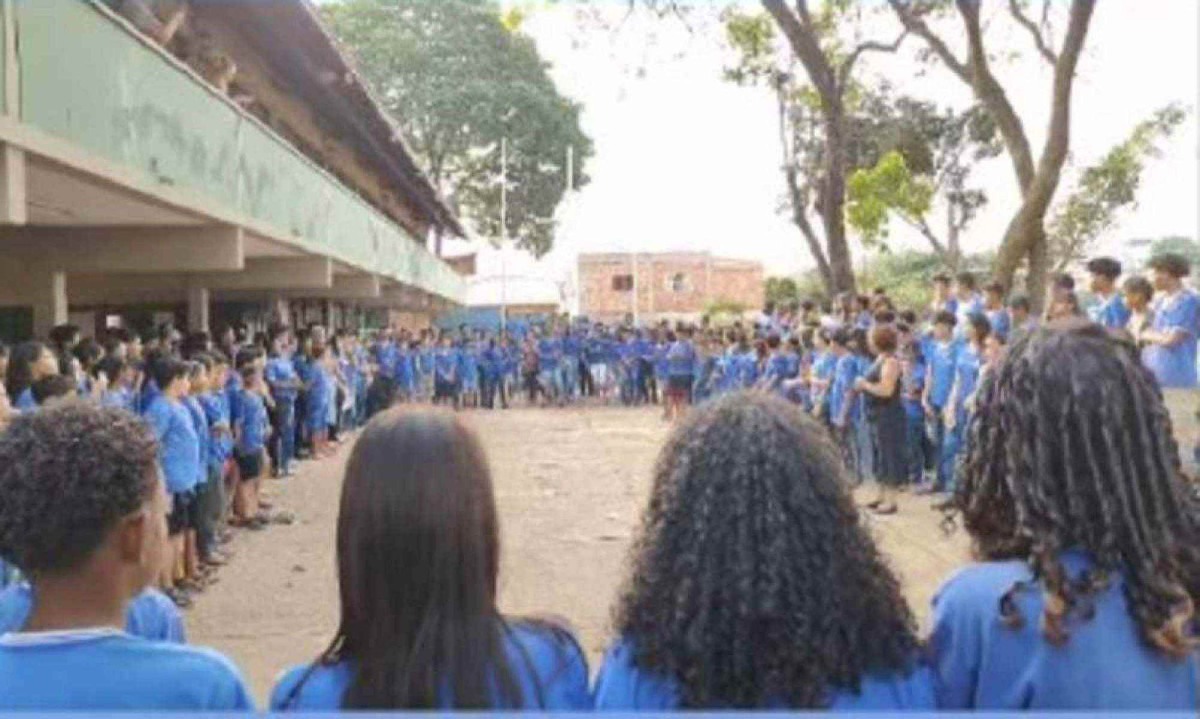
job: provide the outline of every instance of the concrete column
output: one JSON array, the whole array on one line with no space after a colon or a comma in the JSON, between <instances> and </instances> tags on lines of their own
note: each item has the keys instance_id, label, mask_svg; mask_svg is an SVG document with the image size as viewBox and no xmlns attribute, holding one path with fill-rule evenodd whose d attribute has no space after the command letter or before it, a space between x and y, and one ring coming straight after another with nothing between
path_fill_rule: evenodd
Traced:
<instances>
[{"instance_id":1,"label":"concrete column","mask_svg":"<svg viewBox=\"0 0 1200 719\"><path fill-rule=\"evenodd\" d=\"M27 197L26 156L24 150L4 143L0 148L0 224L23 225L27 224Z\"/></svg>"},{"instance_id":2,"label":"concrete column","mask_svg":"<svg viewBox=\"0 0 1200 719\"><path fill-rule=\"evenodd\" d=\"M50 332L54 327L68 322L69 310L67 291L67 277L65 272L55 271L38 278L33 296L33 327L35 337L44 340L48 337Z\"/></svg>"},{"instance_id":3,"label":"concrete column","mask_svg":"<svg viewBox=\"0 0 1200 719\"><path fill-rule=\"evenodd\" d=\"M283 326L289 327L293 326L289 302L287 298L280 296L275 296L271 300L270 307L273 322Z\"/></svg>"},{"instance_id":4,"label":"concrete column","mask_svg":"<svg viewBox=\"0 0 1200 719\"><path fill-rule=\"evenodd\" d=\"M187 324L189 332L210 332L210 292L206 287L190 282L187 289L187 305L188 315Z\"/></svg>"}]
</instances>

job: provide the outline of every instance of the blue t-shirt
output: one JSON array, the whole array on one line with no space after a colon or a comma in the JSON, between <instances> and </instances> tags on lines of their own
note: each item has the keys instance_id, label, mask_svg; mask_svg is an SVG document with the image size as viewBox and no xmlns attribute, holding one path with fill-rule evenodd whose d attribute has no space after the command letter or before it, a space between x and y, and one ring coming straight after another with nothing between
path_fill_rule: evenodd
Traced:
<instances>
[{"instance_id":1,"label":"blue t-shirt","mask_svg":"<svg viewBox=\"0 0 1200 719\"><path fill-rule=\"evenodd\" d=\"M239 434L236 445L237 451L242 455L252 455L260 452L264 449L269 425L269 418L263 398L255 392L244 390L241 396L242 415L238 422Z\"/></svg>"},{"instance_id":2,"label":"blue t-shirt","mask_svg":"<svg viewBox=\"0 0 1200 719\"><path fill-rule=\"evenodd\" d=\"M36 410L38 406L31 387L28 387L19 394L13 407L19 411L26 412Z\"/></svg>"},{"instance_id":3,"label":"blue t-shirt","mask_svg":"<svg viewBox=\"0 0 1200 719\"><path fill-rule=\"evenodd\" d=\"M276 356L268 360L264 369L264 378L270 387L272 395L277 401L292 401L297 397L299 377L294 363L290 357Z\"/></svg>"},{"instance_id":4,"label":"blue t-shirt","mask_svg":"<svg viewBox=\"0 0 1200 719\"><path fill-rule=\"evenodd\" d=\"M0 636L0 710L87 711L156 710L242 711L255 709L238 669L226 658L210 650L147 640L111 629L92 629L66 632L12 633Z\"/></svg>"},{"instance_id":5,"label":"blue t-shirt","mask_svg":"<svg viewBox=\"0 0 1200 719\"><path fill-rule=\"evenodd\" d=\"M159 460L168 492L178 494L190 491L196 486L201 473L200 443L191 414L182 402L169 399L160 393L146 409L144 416L154 432L159 442Z\"/></svg>"},{"instance_id":6,"label":"blue t-shirt","mask_svg":"<svg viewBox=\"0 0 1200 719\"><path fill-rule=\"evenodd\" d=\"M1009 337L1011 329L1011 317L1009 311L1005 308L994 310L986 310L984 314L987 318L991 326L991 331L1003 340L1007 341Z\"/></svg>"},{"instance_id":7,"label":"blue t-shirt","mask_svg":"<svg viewBox=\"0 0 1200 719\"><path fill-rule=\"evenodd\" d=\"M958 392L956 396L956 412L965 412L967 401L976 390L982 364L982 357L979 349L971 343L964 343L957 354L955 366L955 376L958 383Z\"/></svg>"},{"instance_id":8,"label":"blue t-shirt","mask_svg":"<svg viewBox=\"0 0 1200 719\"><path fill-rule=\"evenodd\" d=\"M784 379L788 378L789 364L787 356L781 352L775 352L767 360L764 372L764 377L769 383L772 388L779 387Z\"/></svg>"},{"instance_id":9,"label":"blue t-shirt","mask_svg":"<svg viewBox=\"0 0 1200 719\"><path fill-rule=\"evenodd\" d=\"M228 406L231 421L236 423L240 419L241 409L240 403L243 384L241 376L238 372L234 371L228 374L225 390L227 406Z\"/></svg>"},{"instance_id":10,"label":"blue t-shirt","mask_svg":"<svg viewBox=\"0 0 1200 719\"><path fill-rule=\"evenodd\" d=\"M556 367L562 355L562 344L560 340L550 337L544 337L538 341L537 347L541 369L546 370Z\"/></svg>"},{"instance_id":11,"label":"blue t-shirt","mask_svg":"<svg viewBox=\"0 0 1200 719\"><path fill-rule=\"evenodd\" d=\"M847 421L852 421L854 417L853 411L846 412L849 399L849 394L853 387L854 381L858 377L859 363L855 355L848 354L836 358L834 373L829 392L829 402L830 420L835 424L840 425L843 413L847 412Z\"/></svg>"},{"instance_id":12,"label":"blue t-shirt","mask_svg":"<svg viewBox=\"0 0 1200 719\"><path fill-rule=\"evenodd\" d=\"M634 649L629 641L620 640L606 654L597 678L594 692L595 708L600 711L641 710L673 711L681 707L681 692L676 680L649 672L636 666ZM827 708L834 711L931 710L935 707L932 676L928 669L916 666L909 676L863 676L859 693L846 689L830 689ZM781 701L770 701L762 708L782 710L789 708ZM728 707L710 707L714 709L724 709Z\"/></svg>"},{"instance_id":13,"label":"blue t-shirt","mask_svg":"<svg viewBox=\"0 0 1200 719\"><path fill-rule=\"evenodd\" d=\"M969 320L973 315L984 314L984 303L982 297L978 295L974 295L970 300L958 302L955 312L956 317L955 334L956 337L963 337L969 324Z\"/></svg>"},{"instance_id":14,"label":"blue t-shirt","mask_svg":"<svg viewBox=\"0 0 1200 719\"><path fill-rule=\"evenodd\" d=\"M518 708L569 711L591 710L592 705L588 684L588 670L585 657L575 640L564 632L547 628L516 624L511 626L505 641L506 656L524 700ZM336 710L341 708L343 694L354 677L350 661L311 669L309 665L301 665L286 672L272 691L270 705L272 710L322 710ZM302 679L303 685L296 689Z\"/></svg>"},{"instance_id":15,"label":"blue t-shirt","mask_svg":"<svg viewBox=\"0 0 1200 719\"><path fill-rule=\"evenodd\" d=\"M562 340L562 347L564 358L577 360L581 357L582 351L582 344L580 338L574 335L567 335Z\"/></svg>"},{"instance_id":16,"label":"blue t-shirt","mask_svg":"<svg viewBox=\"0 0 1200 719\"><path fill-rule=\"evenodd\" d=\"M1131 312L1126 306L1120 293L1114 292L1110 297L1102 298L1089 309L1089 315L1093 321L1103 326L1114 329L1121 329L1126 327L1131 316Z\"/></svg>"},{"instance_id":17,"label":"blue t-shirt","mask_svg":"<svg viewBox=\"0 0 1200 719\"><path fill-rule=\"evenodd\" d=\"M232 456L233 442L231 421L225 392L215 391L198 397L199 401L213 434L208 446L209 450L207 460L210 466L220 467Z\"/></svg>"},{"instance_id":18,"label":"blue t-shirt","mask_svg":"<svg viewBox=\"0 0 1200 719\"><path fill-rule=\"evenodd\" d=\"M188 396L181 399L191 418L196 432L199 448L199 473L197 484L203 484L208 480L207 467L209 462L211 449L211 433L206 414L198 398L194 396Z\"/></svg>"},{"instance_id":19,"label":"blue t-shirt","mask_svg":"<svg viewBox=\"0 0 1200 719\"><path fill-rule=\"evenodd\" d=\"M458 379L457 373L459 369L460 362L458 350L451 348L442 348L436 352L434 360L435 370L437 379L443 382L452 382Z\"/></svg>"},{"instance_id":20,"label":"blue t-shirt","mask_svg":"<svg viewBox=\"0 0 1200 719\"><path fill-rule=\"evenodd\" d=\"M1159 332L1182 331L1186 335L1182 342L1172 347L1149 345L1143 350L1143 362L1155 376L1162 388L1194 388L1198 386L1197 375L1197 342L1200 337L1200 297L1190 289L1184 289L1172 296L1165 296L1155 304L1152 329Z\"/></svg>"},{"instance_id":21,"label":"blue t-shirt","mask_svg":"<svg viewBox=\"0 0 1200 719\"><path fill-rule=\"evenodd\" d=\"M926 365L926 381L929 386L929 396L930 404L937 410L944 408L952 391L959 351L961 346L957 341L940 342L933 339L924 347L924 357Z\"/></svg>"},{"instance_id":22,"label":"blue t-shirt","mask_svg":"<svg viewBox=\"0 0 1200 719\"><path fill-rule=\"evenodd\" d=\"M1076 612L1068 622L1069 640L1061 647L1052 646L1041 632L1044 592L1023 560L974 565L960 571L942 586L933 601L933 630L929 642L930 658L935 672L938 706L950 710L1195 710L1200 696L1197 692L1198 657L1182 662L1174 661L1142 643L1135 622L1129 612L1121 575L1113 576L1110 586L1094 599L1094 613L1089 620ZM1019 581L1030 585L1013 595L1024 624L1012 629L999 616L1000 599ZM1066 552L1060 557L1066 572L1074 579L1093 565L1086 553Z\"/></svg>"},{"instance_id":23,"label":"blue t-shirt","mask_svg":"<svg viewBox=\"0 0 1200 719\"><path fill-rule=\"evenodd\" d=\"M134 394L132 390L126 387L118 386L111 386L101 395L101 406L108 408L123 409L131 412L136 411Z\"/></svg>"},{"instance_id":24,"label":"blue t-shirt","mask_svg":"<svg viewBox=\"0 0 1200 719\"><path fill-rule=\"evenodd\" d=\"M150 640L186 644L186 635L183 620L175 604L158 589L148 588L130 602L126 610L126 632L130 635ZM34 596L32 587L28 583L20 582L9 587L0 593L0 635L20 631L28 620L33 607Z\"/></svg>"},{"instance_id":25,"label":"blue t-shirt","mask_svg":"<svg viewBox=\"0 0 1200 719\"><path fill-rule=\"evenodd\" d=\"M686 340L678 340L672 344L666 353L666 358L668 376L674 378L686 378L694 375L696 370L696 351L691 342Z\"/></svg>"}]
</instances>

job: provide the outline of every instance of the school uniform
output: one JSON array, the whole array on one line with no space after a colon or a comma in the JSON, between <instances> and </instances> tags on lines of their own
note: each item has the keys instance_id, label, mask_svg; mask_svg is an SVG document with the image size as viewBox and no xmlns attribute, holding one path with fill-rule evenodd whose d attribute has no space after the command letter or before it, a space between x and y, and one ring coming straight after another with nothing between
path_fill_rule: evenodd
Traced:
<instances>
[{"instance_id":1,"label":"school uniform","mask_svg":"<svg viewBox=\"0 0 1200 719\"><path fill-rule=\"evenodd\" d=\"M967 408L968 401L975 392L983 363L980 350L971 343L963 343L956 354L954 374L957 387L956 402L954 407L955 421L953 429L945 434L940 461L937 489L951 491L957 486L956 465L958 455L965 450L967 426L970 418Z\"/></svg>"},{"instance_id":2,"label":"school uniform","mask_svg":"<svg viewBox=\"0 0 1200 719\"><path fill-rule=\"evenodd\" d=\"M144 639L181 644L186 644L186 633L182 617L177 607L166 595L154 588L147 588L131 601L126 610L126 633ZM26 624L33 610L34 596L33 588L26 582L17 582L0 593L0 635L12 632L19 632Z\"/></svg>"},{"instance_id":3,"label":"school uniform","mask_svg":"<svg viewBox=\"0 0 1200 719\"><path fill-rule=\"evenodd\" d=\"M511 624L503 640L505 654L522 698L518 706L493 708L532 709L567 711L591 710L592 705L588 684L588 671L585 657L576 641L564 631L526 624ZM285 673L271 693L270 706L273 711L334 711L341 708L344 695L354 676L353 663L344 661L330 665L301 665ZM451 697L447 696L440 709L451 709Z\"/></svg>"},{"instance_id":4,"label":"school uniform","mask_svg":"<svg viewBox=\"0 0 1200 719\"><path fill-rule=\"evenodd\" d=\"M750 389L754 387L759 377L758 358L755 350L751 348L743 352L735 352L731 362L737 388L742 389Z\"/></svg>"},{"instance_id":5,"label":"school uniform","mask_svg":"<svg viewBox=\"0 0 1200 719\"><path fill-rule=\"evenodd\" d=\"M864 394L856 391L851 410L851 428L853 432L856 457L855 468L858 482L870 481L875 477L876 457L876 438L869 419L867 409L867 399ZM865 355L853 355L855 359L855 375L850 385L853 389L854 380L868 377L875 365L874 359Z\"/></svg>"},{"instance_id":6,"label":"school uniform","mask_svg":"<svg viewBox=\"0 0 1200 719\"><path fill-rule=\"evenodd\" d=\"M202 507L200 511L207 511L207 515L214 527L222 520L226 505L226 496L225 477L230 470L233 453L233 430L230 418L227 397L223 391L217 390L199 396L198 400L206 418L210 434L208 448L207 463L210 481L212 483L208 506Z\"/></svg>"},{"instance_id":7,"label":"school uniform","mask_svg":"<svg viewBox=\"0 0 1200 719\"><path fill-rule=\"evenodd\" d=\"M831 352L825 351L816 353L812 367L812 377L824 383L829 383L832 379L837 363L838 358ZM831 416L829 409L830 385L826 384L824 389L819 391L814 390L812 394L813 409L819 408L819 414L827 423Z\"/></svg>"},{"instance_id":8,"label":"school uniform","mask_svg":"<svg viewBox=\"0 0 1200 719\"><path fill-rule=\"evenodd\" d=\"M926 468L929 446L922 397L926 379L926 365L919 356L906 363L902 378L903 402L906 418L906 430L907 474L910 483L916 484L921 482Z\"/></svg>"},{"instance_id":9,"label":"school uniform","mask_svg":"<svg viewBox=\"0 0 1200 719\"><path fill-rule=\"evenodd\" d=\"M1193 389L1198 386L1197 369L1197 342L1200 337L1200 297L1193 290L1185 288L1172 295L1165 295L1155 302L1152 329L1158 332L1182 331L1185 335L1182 342L1172 347L1149 345L1143 351L1143 362L1154 375L1163 389Z\"/></svg>"},{"instance_id":10,"label":"school uniform","mask_svg":"<svg viewBox=\"0 0 1200 719\"><path fill-rule=\"evenodd\" d=\"M955 309L956 323L954 333L956 338L964 338L972 316L980 314L986 314L984 310L984 301L980 295L975 294L968 300L962 301L958 301Z\"/></svg>"},{"instance_id":11,"label":"school uniform","mask_svg":"<svg viewBox=\"0 0 1200 719\"><path fill-rule=\"evenodd\" d=\"M283 355L277 355L268 359L264 371L264 378L269 387L275 407L274 414L274 430L271 442L274 447L276 469L281 473L289 473L291 462L295 455L295 414L299 377L291 357Z\"/></svg>"},{"instance_id":12,"label":"school uniform","mask_svg":"<svg viewBox=\"0 0 1200 719\"><path fill-rule=\"evenodd\" d=\"M937 459L938 466L935 483L935 489L942 490L950 485L952 478L948 471L953 465L946 465L941 461L946 443L946 435L944 417L944 410L952 392L958 355L962 344L955 340L940 342L930 338L923 348L923 355L925 362L925 381L928 386L928 400L933 410L933 416L928 419L927 431L931 444L931 450Z\"/></svg>"},{"instance_id":13,"label":"school uniform","mask_svg":"<svg viewBox=\"0 0 1200 719\"><path fill-rule=\"evenodd\" d=\"M100 403L102 407L113 409L122 409L128 411L135 411L135 401L133 391L126 387L118 386L116 387L111 387L103 392L100 399Z\"/></svg>"},{"instance_id":14,"label":"school uniform","mask_svg":"<svg viewBox=\"0 0 1200 719\"><path fill-rule=\"evenodd\" d=\"M452 348L443 348L438 350L434 356L435 388L435 399L451 399L457 402L459 390L459 374L460 362L458 351Z\"/></svg>"},{"instance_id":15,"label":"school uniform","mask_svg":"<svg viewBox=\"0 0 1200 719\"><path fill-rule=\"evenodd\" d=\"M0 711L54 711L183 710L206 711L248 711L255 707L238 669L226 658L211 650L147 640L108 627L54 632L10 633L0 636Z\"/></svg>"},{"instance_id":16,"label":"school uniform","mask_svg":"<svg viewBox=\"0 0 1200 719\"><path fill-rule=\"evenodd\" d=\"M191 528L194 505L194 492L202 469L199 440L192 415L183 403L159 394L146 409L144 416L159 442L158 458L167 490L172 498L172 511L167 522L172 536Z\"/></svg>"},{"instance_id":17,"label":"school uniform","mask_svg":"<svg viewBox=\"0 0 1200 719\"><path fill-rule=\"evenodd\" d=\"M992 333L1006 342L1008 341L1011 329L1011 317L1007 308L1002 308L993 310L985 310L984 313L989 322Z\"/></svg>"},{"instance_id":18,"label":"school uniform","mask_svg":"<svg viewBox=\"0 0 1200 719\"><path fill-rule=\"evenodd\" d=\"M23 412L30 412L36 410L38 406L31 387L26 387L18 396L13 406L17 410Z\"/></svg>"},{"instance_id":19,"label":"school uniform","mask_svg":"<svg viewBox=\"0 0 1200 719\"><path fill-rule=\"evenodd\" d=\"M1122 296L1119 292L1115 292L1108 297L1100 296L1098 301L1091 306L1088 312L1091 319L1098 324L1111 329L1124 329L1128 323L1132 313L1127 307Z\"/></svg>"},{"instance_id":20,"label":"school uniform","mask_svg":"<svg viewBox=\"0 0 1200 719\"><path fill-rule=\"evenodd\" d=\"M310 433L326 432L330 425L329 416L334 407L336 399L336 392L335 381L332 375L322 362L314 359L307 364L309 382L306 406L306 425Z\"/></svg>"},{"instance_id":21,"label":"school uniform","mask_svg":"<svg viewBox=\"0 0 1200 719\"><path fill-rule=\"evenodd\" d=\"M696 354L695 349L691 342L686 340L679 340L672 344L666 353L665 360L667 365L668 385L669 391L672 395L689 402L692 400L692 391L696 369Z\"/></svg>"},{"instance_id":22,"label":"school uniform","mask_svg":"<svg viewBox=\"0 0 1200 719\"><path fill-rule=\"evenodd\" d=\"M607 652L597 678L594 693L595 710L602 711L645 710L668 712L681 710L682 694L678 681L673 678L652 672L637 666L635 648L631 641L622 638ZM916 665L914 657L914 668L908 675L870 674L862 677L859 690L830 687L827 693L827 708L832 711L855 712L897 710L932 710L935 706L932 676L928 669ZM780 711L790 709L781 698L767 700L761 708ZM733 707L705 707L715 710L727 710Z\"/></svg>"},{"instance_id":23,"label":"school uniform","mask_svg":"<svg viewBox=\"0 0 1200 719\"><path fill-rule=\"evenodd\" d=\"M198 544L202 556L208 556L214 544L216 519L212 515L212 494L215 490L215 482L209 468L210 447L212 443L212 432L204 409L196 396L187 396L182 400L190 415L196 432L199 449L198 475L193 497L193 511L190 518L191 526L198 534Z\"/></svg>"},{"instance_id":24,"label":"school uniform","mask_svg":"<svg viewBox=\"0 0 1200 719\"><path fill-rule=\"evenodd\" d=\"M476 347L469 343L461 349L459 355L459 374L462 393L479 393L479 358Z\"/></svg>"},{"instance_id":25,"label":"school uniform","mask_svg":"<svg viewBox=\"0 0 1200 719\"><path fill-rule=\"evenodd\" d=\"M264 399L258 394L249 390L243 390L241 397L242 414L237 426L238 434L235 446L235 456L238 464L241 481L246 482L262 476L263 454L270 424Z\"/></svg>"},{"instance_id":26,"label":"school uniform","mask_svg":"<svg viewBox=\"0 0 1200 719\"><path fill-rule=\"evenodd\" d=\"M933 629L928 645L939 708L948 710L1121 711L1195 711L1199 701L1200 660L1195 653L1185 661L1174 661L1143 643L1125 596L1124 578L1116 572L1107 588L1070 615L1068 622L1069 640L1062 646L1052 646L1041 632L1041 620L1045 599L1042 586L1025 561L997 561L965 567L942 586L933 601ZM1095 565L1088 554L1081 551L1065 551L1060 558L1069 578L1073 580ZM1014 629L999 617L1000 601L1019 582L1027 585L1012 595L1023 622Z\"/></svg>"}]
</instances>

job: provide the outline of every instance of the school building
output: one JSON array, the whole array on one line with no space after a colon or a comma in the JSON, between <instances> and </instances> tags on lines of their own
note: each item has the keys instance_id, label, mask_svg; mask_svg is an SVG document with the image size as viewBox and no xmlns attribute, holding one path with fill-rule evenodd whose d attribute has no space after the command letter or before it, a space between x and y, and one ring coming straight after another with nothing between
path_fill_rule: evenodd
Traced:
<instances>
[{"instance_id":1,"label":"school building","mask_svg":"<svg viewBox=\"0 0 1200 719\"><path fill-rule=\"evenodd\" d=\"M72 321L86 332L123 323L141 329L166 319L195 330L235 322L263 325L268 321L429 325L436 314L462 304L467 282L436 255L442 238L463 234L457 220L416 165L400 133L319 20L310 0L211 2L176 0L2 0L0 20L0 338L11 341L44 334L54 325Z\"/></svg>"},{"instance_id":2,"label":"school building","mask_svg":"<svg viewBox=\"0 0 1200 719\"><path fill-rule=\"evenodd\" d=\"M761 311L765 301L764 268L760 262L714 257L711 253L688 252L624 253L581 254L578 261L579 302L580 314L595 322L616 323L631 317L642 324L663 321L697 321L703 314L717 307L738 308L748 316Z\"/></svg>"}]
</instances>

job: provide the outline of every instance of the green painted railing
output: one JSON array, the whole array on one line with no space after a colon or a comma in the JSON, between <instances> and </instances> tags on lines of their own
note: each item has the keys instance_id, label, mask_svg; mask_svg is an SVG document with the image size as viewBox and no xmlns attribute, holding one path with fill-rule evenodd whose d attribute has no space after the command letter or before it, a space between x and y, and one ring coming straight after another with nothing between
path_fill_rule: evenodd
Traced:
<instances>
[{"instance_id":1,"label":"green painted railing","mask_svg":"<svg viewBox=\"0 0 1200 719\"><path fill-rule=\"evenodd\" d=\"M304 247L461 303L465 295L465 281L400 227L262 125L152 47L142 42L123 24L87 0L38 0L15 3L20 53L21 121L72 143L162 185L183 188L289 238Z\"/></svg>"}]
</instances>

